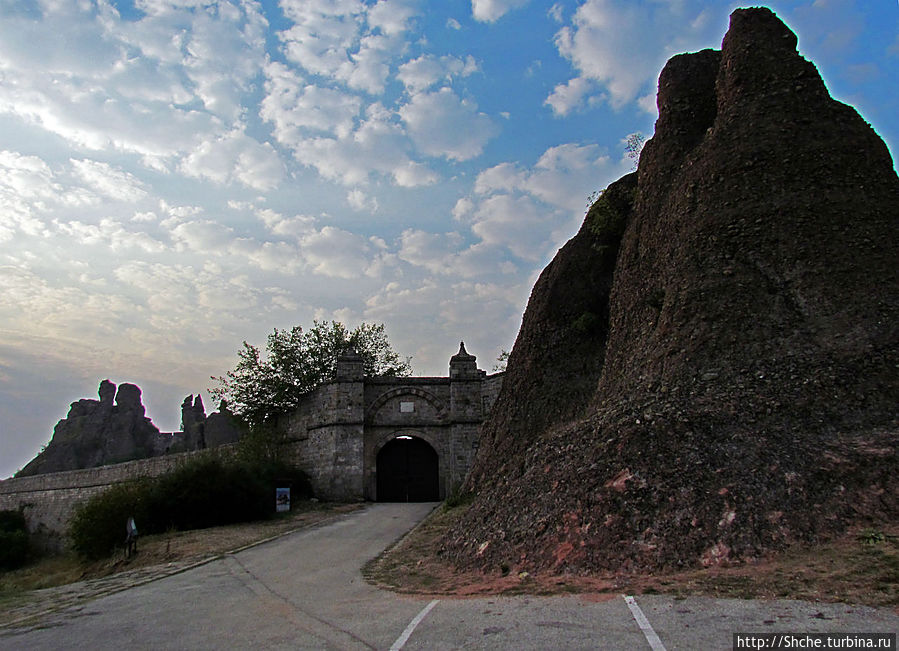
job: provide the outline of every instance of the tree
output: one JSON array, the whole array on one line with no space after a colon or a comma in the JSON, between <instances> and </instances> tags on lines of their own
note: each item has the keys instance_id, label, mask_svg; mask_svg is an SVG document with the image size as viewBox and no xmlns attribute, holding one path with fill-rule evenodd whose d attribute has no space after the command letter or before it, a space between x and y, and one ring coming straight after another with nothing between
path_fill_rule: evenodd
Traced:
<instances>
[{"instance_id":1,"label":"tree","mask_svg":"<svg viewBox=\"0 0 899 651\"><path fill-rule=\"evenodd\" d=\"M625 139L625 149L627 156L634 161L633 168L636 169L638 165L640 156L645 141L645 137L641 132L636 132L628 135Z\"/></svg>"},{"instance_id":2,"label":"tree","mask_svg":"<svg viewBox=\"0 0 899 651\"><path fill-rule=\"evenodd\" d=\"M510 353L504 349L502 349L501 354L496 358L498 363L494 365L492 369L493 372L502 372L506 371L509 357Z\"/></svg>"},{"instance_id":3,"label":"tree","mask_svg":"<svg viewBox=\"0 0 899 651\"><path fill-rule=\"evenodd\" d=\"M335 377L337 357L352 347L363 359L364 374L371 376L407 376L411 374L411 358L401 359L392 349L386 335L384 325L363 323L351 331L338 321L314 321L313 327L306 331L299 326L283 330L276 329L268 336L265 356L254 346L245 341L238 353L238 365L222 377L211 377L220 384L209 391L215 398L226 400L232 411L253 427L258 427L270 421L279 414L294 410L303 395Z\"/></svg>"}]
</instances>

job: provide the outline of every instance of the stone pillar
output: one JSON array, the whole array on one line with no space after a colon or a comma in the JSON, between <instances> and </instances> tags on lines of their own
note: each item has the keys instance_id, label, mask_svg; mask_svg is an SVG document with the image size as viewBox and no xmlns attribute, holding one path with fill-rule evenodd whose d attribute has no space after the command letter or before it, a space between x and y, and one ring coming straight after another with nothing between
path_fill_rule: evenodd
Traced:
<instances>
[{"instance_id":1,"label":"stone pillar","mask_svg":"<svg viewBox=\"0 0 899 651\"><path fill-rule=\"evenodd\" d=\"M444 489L446 497L450 495L463 481L471 465L475 451L474 447L478 439L478 429L483 417L482 383L486 373L477 368L476 357L465 350L464 342L460 342L460 351L450 359L450 409L451 435L449 444L450 456L445 466L447 470Z\"/></svg>"},{"instance_id":2,"label":"stone pillar","mask_svg":"<svg viewBox=\"0 0 899 651\"><path fill-rule=\"evenodd\" d=\"M364 498L364 371L363 358L351 347L348 351L338 357L336 379L331 388L334 393L332 399L333 419L334 453L332 481L329 491L331 499L360 500Z\"/></svg>"}]
</instances>

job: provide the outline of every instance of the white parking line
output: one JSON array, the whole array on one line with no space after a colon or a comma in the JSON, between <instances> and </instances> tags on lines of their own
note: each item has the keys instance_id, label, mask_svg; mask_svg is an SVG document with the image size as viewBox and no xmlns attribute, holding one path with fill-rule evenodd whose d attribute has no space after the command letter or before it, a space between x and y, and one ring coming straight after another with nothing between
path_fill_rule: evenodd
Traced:
<instances>
[{"instance_id":1,"label":"white parking line","mask_svg":"<svg viewBox=\"0 0 899 651\"><path fill-rule=\"evenodd\" d=\"M400 651L408 640L416 628L427 615L439 602L439 600L432 600L427 606L423 608L409 624L398 639L394 643L390 648L390 651Z\"/></svg>"},{"instance_id":2,"label":"white parking line","mask_svg":"<svg viewBox=\"0 0 899 651\"><path fill-rule=\"evenodd\" d=\"M637 604L633 596L628 596L622 595L630 610L635 620L653 651L666 651L666 650L660 639L651 626L649 622Z\"/></svg>"}]
</instances>

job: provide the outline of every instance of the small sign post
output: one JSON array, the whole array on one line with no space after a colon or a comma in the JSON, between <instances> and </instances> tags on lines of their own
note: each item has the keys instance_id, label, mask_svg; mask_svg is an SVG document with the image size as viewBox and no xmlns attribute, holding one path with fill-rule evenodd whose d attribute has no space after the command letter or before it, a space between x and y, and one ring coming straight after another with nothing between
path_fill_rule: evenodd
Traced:
<instances>
[{"instance_id":1,"label":"small sign post","mask_svg":"<svg viewBox=\"0 0 899 651\"><path fill-rule=\"evenodd\" d=\"M276 512L285 512L290 511L290 487L278 487L276 490Z\"/></svg>"}]
</instances>

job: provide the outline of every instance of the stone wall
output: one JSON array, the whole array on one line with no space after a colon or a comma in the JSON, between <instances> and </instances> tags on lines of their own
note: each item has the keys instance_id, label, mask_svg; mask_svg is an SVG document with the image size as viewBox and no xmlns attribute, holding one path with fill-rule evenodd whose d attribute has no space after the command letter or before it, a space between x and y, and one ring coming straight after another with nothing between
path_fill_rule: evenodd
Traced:
<instances>
[{"instance_id":1,"label":"stone wall","mask_svg":"<svg viewBox=\"0 0 899 651\"><path fill-rule=\"evenodd\" d=\"M0 510L23 510L28 528L36 544L43 549L57 551L63 549L69 520L76 506L116 484L145 477L154 477L167 473L183 463L207 452L197 451L145 459L87 469L43 474L0 481Z\"/></svg>"}]
</instances>

